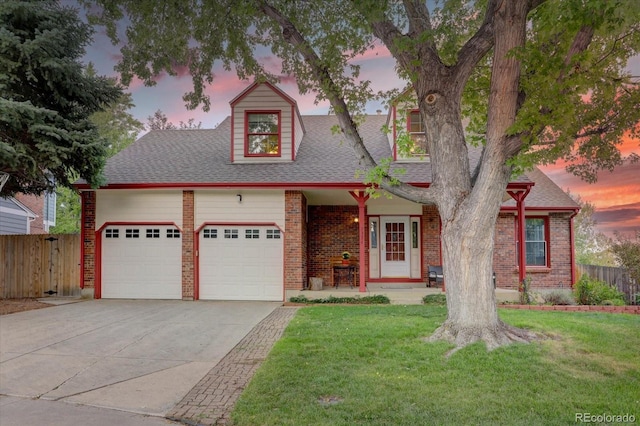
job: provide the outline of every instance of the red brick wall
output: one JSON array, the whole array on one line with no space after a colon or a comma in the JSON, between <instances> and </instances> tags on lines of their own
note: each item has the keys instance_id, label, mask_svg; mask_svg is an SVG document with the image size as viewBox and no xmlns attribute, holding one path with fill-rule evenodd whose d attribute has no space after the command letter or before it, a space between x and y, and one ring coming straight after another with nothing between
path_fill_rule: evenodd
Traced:
<instances>
[{"instance_id":1,"label":"red brick wall","mask_svg":"<svg viewBox=\"0 0 640 426\"><path fill-rule=\"evenodd\" d=\"M527 268L527 275L531 280L531 287L539 289L550 288L571 288L571 257L570 234L570 214L560 213L551 213L548 218L550 239L549 249L550 261L550 267ZM500 213L496 228L494 256L494 270L496 274L497 286L503 288L518 289L518 269L516 265L516 219L514 214L508 213Z\"/></svg>"},{"instance_id":2,"label":"red brick wall","mask_svg":"<svg viewBox=\"0 0 640 426\"><path fill-rule=\"evenodd\" d=\"M428 269L429 265L442 265L440 250L440 220L437 208L436 206L423 206L423 212L421 220L422 230L422 244L424 252L423 259L423 279L427 279Z\"/></svg>"},{"instance_id":3,"label":"red brick wall","mask_svg":"<svg viewBox=\"0 0 640 426\"><path fill-rule=\"evenodd\" d=\"M83 279L82 288L95 288L95 243L96 233L95 224L96 202L96 193L93 191L85 191L81 193L82 201L82 208L83 212L82 217L81 231L84 257L82 264L83 269L82 274Z\"/></svg>"},{"instance_id":4,"label":"red brick wall","mask_svg":"<svg viewBox=\"0 0 640 426\"><path fill-rule=\"evenodd\" d=\"M35 213L38 217L30 223L30 234L44 234L48 233L44 228L44 224L43 220L44 216L44 196L40 196L28 194L19 193L15 195L16 200L17 200L23 204Z\"/></svg>"},{"instance_id":5,"label":"red brick wall","mask_svg":"<svg viewBox=\"0 0 640 426\"><path fill-rule=\"evenodd\" d=\"M307 205L305 196L299 191L285 191L285 212L284 255L284 283L285 289L301 289L307 286L307 222L306 224Z\"/></svg>"},{"instance_id":6,"label":"red brick wall","mask_svg":"<svg viewBox=\"0 0 640 426\"><path fill-rule=\"evenodd\" d=\"M359 251L358 223L354 222L354 218L358 217L358 206L309 206L308 253L309 264L308 269L309 277L319 277L323 279L326 286L330 281L330 268L329 261L331 257L340 255L344 251L348 251L354 256L361 258Z\"/></svg>"},{"instance_id":7,"label":"red brick wall","mask_svg":"<svg viewBox=\"0 0 640 426\"><path fill-rule=\"evenodd\" d=\"M516 245L515 240L516 236L515 223L515 215L511 213L500 213L496 224L494 245L493 268L496 275L496 286L502 288L518 289L518 274L516 266Z\"/></svg>"},{"instance_id":8,"label":"red brick wall","mask_svg":"<svg viewBox=\"0 0 640 426\"><path fill-rule=\"evenodd\" d=\"M183 300L193 300L194 296L195 283L194 278L194 261L195 261L193 249L194 245L194 191L183 191L183 208L182 239L182 296Z\"/></svg>"},{"instance_id":9,"label":"red brick wall","mask_svg":"<svg viewBox=\"0 0 640 426\"><path fill-rule=\"evenodd\" d=\"M571 288L571 266L570 225L570 214L561 213L550 214L549 220L550 236L550 250L551 268L550 272L542 274L531 274L532 280L532 286L538 288Z\"/></svg>"}]
</instances>

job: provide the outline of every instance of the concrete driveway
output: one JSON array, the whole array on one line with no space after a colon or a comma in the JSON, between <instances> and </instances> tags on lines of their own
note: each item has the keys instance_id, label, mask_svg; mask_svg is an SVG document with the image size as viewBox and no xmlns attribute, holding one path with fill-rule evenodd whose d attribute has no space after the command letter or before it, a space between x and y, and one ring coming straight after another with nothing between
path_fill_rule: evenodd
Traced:
<instances>
[{"instance_id":1,"label":"concrete driveway","mask_svg":"<svg viewBox=\"0 0 640 426\"><path fill-rule=\"evenodd\" d=\"M162 417L258 323L282 304L275 302L213 302L106 300L93 300L8 315L0 317L0 395L60 401Z\"/></svg>"}]
</instances>

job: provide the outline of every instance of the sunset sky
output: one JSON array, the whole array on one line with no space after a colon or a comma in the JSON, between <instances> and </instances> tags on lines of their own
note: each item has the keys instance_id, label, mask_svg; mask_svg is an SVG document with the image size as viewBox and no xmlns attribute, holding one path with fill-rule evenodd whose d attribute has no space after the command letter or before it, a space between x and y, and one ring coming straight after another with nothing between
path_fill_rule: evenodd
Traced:
<instances>
[{"instance_id":1,"label":"sunset sky","mask_svg":"<svg viewBox=\"0 0 640 426\"><path fill-rule=\"evenodd\" d=\"M612 172L600 172L597 184L589 184L567 173L561 164L540 167L556 184L596 206L596 218L599 230L610 236L617 230L630 236L634 230L640 230L640 163L623 165ZM202 128L213 128L230 114L229 101L249 85L252 81L241 81L232 73L227 72L218 67L215 71L216 76L213 83L207 90L212 102L210 111L206 113L199 109L190 111L185 108L182 95L191 89L191 77L186 72L174 77L163 75L158 77L156 86L146 87L138 80L134 80L127 90L131 93L136 106L131 111L136 118L146 124L147 118L160 108L174 124L192 118L202 123ZM405 86L394 74L394 62L387 49L381 48L365 55L358 62L362 67L362 78L372 80L374 90L385 90ZM87 50L85 60L93 62L100 75L117 76L113 68L120 56L118 48L113 46L103 33L94 34L94 42ZM312 96L300 97L293 78L285 78L278 86L295 99L302 114L327 114L328 103L316 105ZM620 148L625 156L633 152L640 154L640 141L626 139ZM640 76L640 57L634 57L627 66L633 75ZM278 61L270 56L263 56L262 63L270 65L270 69L277 70ZM372 103L367 106L367 113L375 114L378 109L386 111L382 104Z\"/></svg>"}]
</instances>

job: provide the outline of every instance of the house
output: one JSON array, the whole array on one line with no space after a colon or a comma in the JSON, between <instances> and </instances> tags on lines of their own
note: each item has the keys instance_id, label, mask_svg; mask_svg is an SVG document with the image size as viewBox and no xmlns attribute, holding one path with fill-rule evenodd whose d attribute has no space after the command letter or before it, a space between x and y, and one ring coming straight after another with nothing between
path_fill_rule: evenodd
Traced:
<instances>
[{"instance_id":1,"label":"house","mask_svg":"<svg viewBox=\"0 0 640 426\"><path fill-rule=\"evenodd\" d=\"M336 116L300 116L295 100L270 83L254 83L230 102L231 114L215 129L151 131L108 161L105 170L107 185L95 190L79 182L82 198L82 286L97 298L284 300L287 291L305 289L311 276L331 282L331 258L347 250L358 259L358 282L362 292L366 283L377 283L425 285L428 265L441 265L439 216L435 206L422 205L397 198L369 198L357 173L358 163L351 149L331 129L337 122ZM498 219L494 265L498 287L517 289L520 275L518 264L518 217L527 219L522 222L526 246L526 273L533 277L533 287L552 288L573 284L572 219L579 207L538 169L508 184L508 195ZM428 153L414 151L400 154L394 140L406 124L398 119L398 104L386 115L368 115L360 127L367 148L376 160L393 156L393 168L405 168L404 181L427 186L431 179ZM406 128L420 143L420 117L408 114ZM479 150L471 150L470 158L478 162ZM393 129L388 134L380 130L391 122Z\"/></svg>"},{"instance_id":2,"label":"house","mask_svg":"<svg viewBox=\"0 0 640 426\"><path fill-rule=\"evenodd\" d=\"M39 195L29 195L21 193L16 194L14 197L0 198L0 235L23 234L44 234L48 233L50 227L55 226L56 214L56 194L56 192Z\"/></svg>"}]
</instances>

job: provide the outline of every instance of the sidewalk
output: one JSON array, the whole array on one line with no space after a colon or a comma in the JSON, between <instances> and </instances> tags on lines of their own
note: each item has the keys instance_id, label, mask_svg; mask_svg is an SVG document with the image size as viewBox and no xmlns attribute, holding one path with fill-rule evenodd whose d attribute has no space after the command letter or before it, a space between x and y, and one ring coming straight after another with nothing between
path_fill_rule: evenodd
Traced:
<instances>
[{"instance_id":1,"label":"sidewalk","mask_svg":"<svg viewBox=\"0 0 640 426\"><path fill-rule=\"evenodd\" d=\"M169 419L190 425L225 425L229 420L229 416L238 398L270 351L275 342L282 336L284 330L297 311L297 307L279 307L257 325L213 368L198 383L165 417Z\"/></svg>"}]
</instances>

